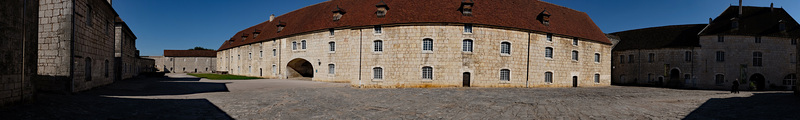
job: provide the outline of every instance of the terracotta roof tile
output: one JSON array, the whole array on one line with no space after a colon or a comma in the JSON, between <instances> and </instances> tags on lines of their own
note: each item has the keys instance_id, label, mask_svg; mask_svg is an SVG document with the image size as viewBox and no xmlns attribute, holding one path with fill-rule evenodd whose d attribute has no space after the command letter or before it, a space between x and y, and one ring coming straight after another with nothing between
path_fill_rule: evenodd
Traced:
<instances>
[{"instance_id":1,"label":"terracotta roof tile","mask_svg":"<svg viewBox=\"0 0 800 120\"><path fill-rule=\"evenodd\" d=\"M641 49L671 48L680 47L700 47L699 38L697 35L698 32L704 28L708 24L692 24L688 25L676 25L656 27L647 28L631 30L613 33L610 33L611 37L615 37L621 41L614 47L614 51L620 50Z\"/></svg>"},{"instance_id":2,"label":"terracotta roof tile","mask_svg":"<svg viewBox=\"0 0 800 120\"><path fill-rule=\"evenodd\" d=\"M383 0L386 5L392 8L383 18L378 18L375 14L376 9L375 2L380 4L381 0L331 0L299 9L277 17L272 22L267 21L238 32L230 39L236 42L228 42L220 46L219 51L242 45L281 38L286 36L320 30L326 30L330 28L345 27L368 26L386 24L409 23L466 23L508 27L572 36L608 44L611 43L601 30L586 13L545 2L536 0L475 0L471 16L463 16L458 10L463 0ZM348 13L343 16L340 20L336 21L331 20L331 11L338 6L342 9L346 9ZM549 27L536 21L539 14L546 9L551 14ZM257 38L242 41L241 35L255 30L259 29L263 31ZM281 32L277 32L277 24L287 25Z\"/></svg>"}]
</instances>

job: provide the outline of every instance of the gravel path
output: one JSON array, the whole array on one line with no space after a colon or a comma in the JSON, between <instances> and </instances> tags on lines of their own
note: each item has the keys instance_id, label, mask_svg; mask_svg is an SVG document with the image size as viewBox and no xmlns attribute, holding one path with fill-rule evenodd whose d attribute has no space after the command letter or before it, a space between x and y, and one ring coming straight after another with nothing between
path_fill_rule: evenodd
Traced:
<instances>
[{"instance_id":1,"label":"gravel path","mask_svg":"<svg viewBox=\"0 0 800 120\"><path fill-rule=\"evenodd\" d=\"M310 81L265 79L253 80L210 80L196 78L182 74L169 74L169 78L148 78L122 81L103 87L73 95L39 94L33 103L0 109L0 116L21 119L796 119L800 118L800 99L785 91L753 92L743 92L739 94L730 94L726 91L684 90L657 88L616 86L593 88L448 88L372 89L360 89L348 88L348 84L315 82Z\"/></svg>"}]
</instances>

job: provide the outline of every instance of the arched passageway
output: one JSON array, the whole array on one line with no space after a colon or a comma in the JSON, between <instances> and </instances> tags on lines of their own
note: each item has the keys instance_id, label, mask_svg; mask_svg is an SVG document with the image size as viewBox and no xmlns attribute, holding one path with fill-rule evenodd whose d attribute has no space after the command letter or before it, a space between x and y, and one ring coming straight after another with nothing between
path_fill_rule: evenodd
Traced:
<instances>
[{"instance_id":1,"label":"arched passageway","mask_svg":"<svg viewBox=\"0 0 800 120\"><path fill-rule=\"evenodd\" d=\"M755 84L755 90L765 90L765 79L763 75L757 73L757 74L752 75L749 80ZM750 83L746 84L746 85L750 85L748 84Z\"/></svg>"},{"instance_id":2,"label":"arched passageway","mask_svg":"<svg viewBox=\"0 0 800 120\"><path fill-rule=\"evenodd\" d=\"M287 77L290 78L313 78L314 76L314 70L312 64L308 61L304 59L298 58L288 62L286 69L287 69Z\"/></svg>"}]
</instances>

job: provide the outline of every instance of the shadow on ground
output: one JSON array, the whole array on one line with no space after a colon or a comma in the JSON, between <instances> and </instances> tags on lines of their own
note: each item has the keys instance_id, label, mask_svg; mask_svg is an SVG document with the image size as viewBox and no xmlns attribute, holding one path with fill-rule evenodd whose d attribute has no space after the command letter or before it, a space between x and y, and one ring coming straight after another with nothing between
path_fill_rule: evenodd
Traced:
<instances>
[{"instance_id":1,"label":"shadow on ground","mask_svg":"<svg viewBox=\"0 0 800 120\"><path fill-rule=\"evenodd\" d=\"M227 92L228 90L224 83L213 83L197 82L200 78L175 78L162 77L158 78L149 78L118 81L110 85L83 92L70 95L43 93L36 95L36 100L30 103L0 109L0 115L5 119L103 119L219 119L234 119L218 107L206 99L141 99L127 98L105 97L108 96L139 96L162 95L179 95L212 92Z\"/></svg>"},{"instance_id":2,"label":"shadow on ground","mask_svg":"<svg viewBox=\"0 0 800 120\"><path fill-rule=\"evenodd\" d=\"M763 119L767 120L792 119L796 119L800 118L800 114L796 114L800 109L800 99L791 93L754 93L754 95L747 97L721 98L712 98L708 100L684 118L688 120L725 119Z\"/></svg>"}]
</instances>

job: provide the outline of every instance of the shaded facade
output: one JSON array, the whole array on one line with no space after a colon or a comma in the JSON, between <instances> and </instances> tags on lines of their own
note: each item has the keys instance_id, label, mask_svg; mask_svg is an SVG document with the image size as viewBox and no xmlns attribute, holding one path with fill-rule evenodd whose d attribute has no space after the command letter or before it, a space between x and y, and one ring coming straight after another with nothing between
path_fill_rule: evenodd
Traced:
<instances>
[{"instance_id":1,"label":"shaded facade","mask_svg":"<svg viewBox=\"0 0 800 120\"><path fill-rule=\"evenodd\" d=\"M31 100L35 92L32 81L36 74L37 68L37 49L39 14L39 0L5 0L0 2L0 36L0 63L4 66L0 68L0 107Z\"/></svg>"},{"instance_id":2,"label":"shaded facade","mask_svg":"<svg viewBox=\"0 0 800 120\"><path fill-rule=\"evenodd\" d=\"M223 43L217 53L217 70L237 75L254 76L269 78L304 78L316 81L345 82L358 87L392 88L399 87L444 87L467 86L490 87L569 87L608 86L610 82L610 42L600 30L585 13L541 1L512 0L482 1L443 0L431 1L416 0L406 1L391 1L369 0L365 1L345 0L333 0L302 8L269 20L241 31Z\"/></svg>"},{"instance_id":3,"label":"shaded facade","mask_svg":"<svg viewBox=\"0 0 800 120\"><path fill-rule=\"evenodd\" d=\"M703 89L730 89L735 80L739 80L741 84L740 89L773 90L788 90L796 87L797 39L800 35L800 25L782 8L742 6L731 6L719 16L709 20L709 24L681 25L648 28L611 33L611 35L619 37L621 42L613 49L614 65L612 81L617 84L634 84Z\"/></svg>"},{"instance_id":4,"label":"shaded facade","mask_svg":"<svg viewBox=\"0 0 800 120\"><path fill-rule=\"evenodd\" d=\"M148 56L144 58L154 59L155 64L155 68L160 72L179 73L212 73L216 71L215 67L216 65L216 52L213 50L164 50L164 56Z\"/></svg>"},{"instance_id":5,"label":"shaded facade","mask_svg":"<svg viewBox=\"0 0 800 120\"><path fill-rule=\"evenodd\" d=\"M118 17L115 20L115 55L114 53L115 60L114 64L115 68L115 80L119 80L128 79L133 77L139 75L140 72L139 61L140 60L138 51L135 44L137 38L133 32L123 20Z\"/></svg>"}]
</instances>

